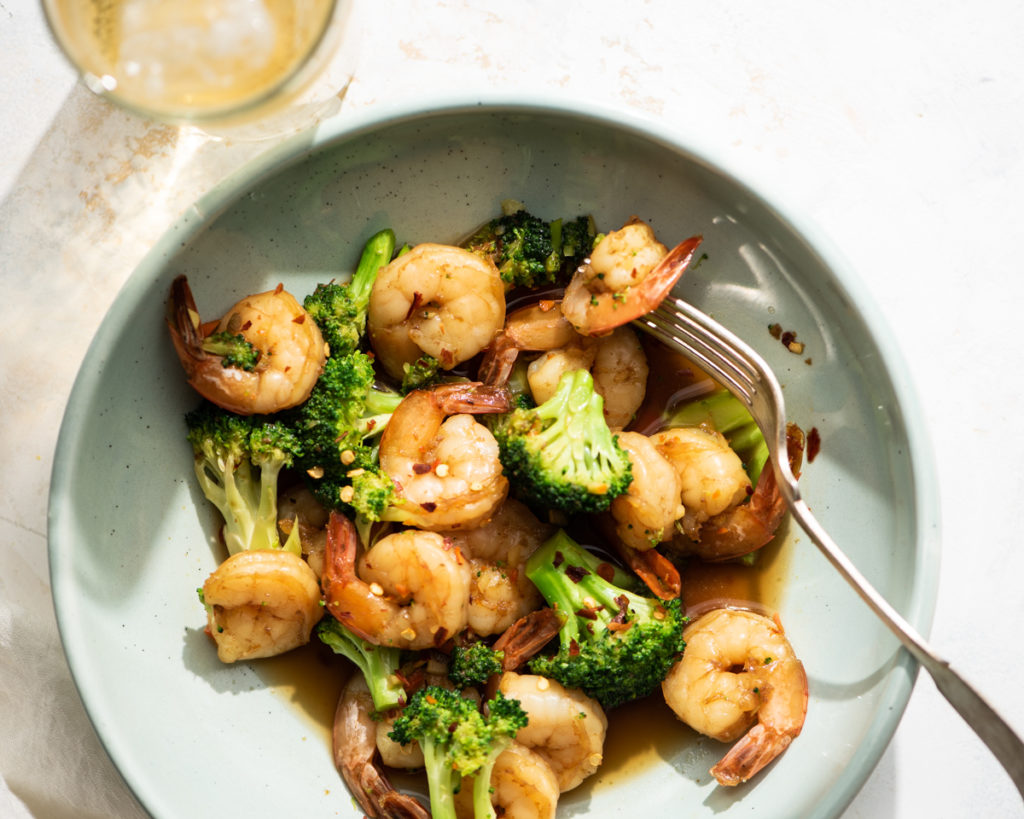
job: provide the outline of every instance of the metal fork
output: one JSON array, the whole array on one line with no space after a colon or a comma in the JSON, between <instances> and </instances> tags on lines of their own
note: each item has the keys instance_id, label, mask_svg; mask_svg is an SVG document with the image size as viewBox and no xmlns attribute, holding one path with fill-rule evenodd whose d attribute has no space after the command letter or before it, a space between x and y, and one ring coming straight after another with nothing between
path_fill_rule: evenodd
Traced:
<instances>
[{"instance_id":1,"label":"metal fork","mask_svg":"<svg viewBox=\"0 0 1024 819\"><path fill-rule=\"evenodd\" d=\"M748 345L716 321L683 300L669 296L656 310L633 322L667 345L688 357L714 377L744 403L764 436L781 493L793 517L832 564L919 663L929 672L939 690L989 748L1011 777L1020 794L1024 798L1024 743L998 714L944 659L940 658L917 632L871 585L815 518L801 496L800 489L788 463L784 401L778 380L764 360Z\"/></svg>"}]
</instances>

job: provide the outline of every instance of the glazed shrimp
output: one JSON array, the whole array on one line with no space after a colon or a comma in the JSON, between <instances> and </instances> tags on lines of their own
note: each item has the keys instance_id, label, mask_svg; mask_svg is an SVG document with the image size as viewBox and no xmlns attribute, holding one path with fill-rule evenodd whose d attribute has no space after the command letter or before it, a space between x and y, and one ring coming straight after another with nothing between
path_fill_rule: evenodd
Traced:
<instances>
[{"instance_id":1,"label":"glazed shrimp","mask_svg":"<svg viewBox=\"0 0 1024 819\"><path fill-rule=\"evenodd\" d=\"M249 296L236 303L213 328L200 324L199 314L186 277L178 276L172 283L168 304L167 321L173 343L191 386L214 404L237 414L271 414L300 404L307 399L321 373L326 357L324 340L315 322L293 296L279 285L273 290ZM258 352L258 359L250 369L225 364L224 357L208 350L207 337L221 333L242 336Z\"/></svg>"},{"instance_id":2,"label":"glazed shrimp","mask_svg":"<svg viewBox=\"0 0 1024 819\"><path fill-rule=\"evenodd\" d=\"M707 561L723 561L744 555L762 547L772 540L787 510L771 466L767 465L762 470L748 502L733 506L707 520L700 528L695 541L682 533L673 538L673 546L684 552L694 554ZM794 424L787 424L787 452L791 470L798 478L801 469L805 438L802 430Z\"/></svg>"},{"instance_id":3,"label":"glazed shrimp","mask_svg":"<svg viewBox=\"0 0 1024 819\"><path fill-rule=\"evenodd\" d=\"M566 288L561 308L564 315L577 331L585 335L602 335L651 311L661 303L686 269L702 239L699 235L686 240L670 251L656 239L652 229L646 223L634 218L621 229L608 234L595 246L588 261L581 265Z\"/></svg>"},{"instance_id":4,"label":"glazed shrimp","mask_svg":"<svg viewBox=\"0 0 1024 819\"><path fill-rule=\"evenodd\" d=\"M505 291L499 272L492 262L460 248L436 244L420 244L395 259L378 273L370 296L367 321L368 333L379 362L393 378L401 379L404 367L426 354L437 360L443 369L449 369L471 358L488 346L501 329L505 319Z\"/></svg>"},{"instance_id":5,"label":"glazed shrimp","mask_svg":"<svg viewBox=\"0 0 1024 819\"><path fill-rule=\"evenodd\" d=\"M525 505L513 499L507 499L489 522L478 528L450 533L449 538L470 562L471 587L469 599L469 628L478 635L485 636L502 633L520 619L543 605L543 599L525 572L525 561L553 532L553 528L540 522Z\"/></svg>"},{"instance_id":6,"label":"glazed shrimp","mask_svg":"<svg viewBox=\"0 0 1024 819\"><path fill-rule=\"evenodd\" d=\"M370 819L430 819L429 811L412 798L396 791L378 763L376 736L379 723L375 716L372 698L362 674L356 671L351 676L339 700L335 714L332 741L334 761L350 791Z\"/></svg>"},{"instance_id":7,"label":"glazed shrimp","mask_svg":"<svg viewBox=\"0 0 1024 819\"><path fill-rule=\"evenodd\" d=\"M517 732L516 741L539 754L551 767L555 774L560 791L571 790L596 771L603 758L603 746L607 730L607 718L599 703L578 690L565 688L557 682L546 677L505 672L500 676L497 688L506 696L519 700L528 717L528 724Z\"/></svg>"},{"instance_id":8,"label":"glazed shrimp","mask_svg":"<svg viewBox=\"0 0 1024 819\"><path fill-rule=\"evenodd\" d=\"M508 494L508 482L502 473L497 442L487 428L475 421L471 414L503 412L510 408L507 390L470 383L455 383L412 392L403 399L386 426L380 442L380 467L397 484L399 499L384 517L419 528L442 531L479 526L489 518Z\"/></svg>"},{"instance_id":9,"label":"glazed shrimp","mask_svg":"<svg viewBox=\"0 0 1024 819\"><path fill-rule=\"evenodd\" d=\"M389 535L376 542L356 566L358 538L354 525L343 515L332 511L328 524L325 569L323 580L327 609L337 619L357 635L374 644L417 650L440 645L467 626L470 585L469 566L457 548L439 534L411 529Z\"/></svg>"},{"instance_id":10,"label":"glazed shrimp","mask_svg":"<svg viewBox=\"0 0 1024 819\"><path fill-rule=\"evenodd\" d=\"M785 750L801 731L806 713L808 693L806 675L778 621L751 612L727 609L717 609L702 616L685 629L686 650L661 684L666 701L681 720L699 732L723 742L739 740L710 771L721 785L735 785L748 780Z\"/></svg>"},{"instance_id":11,"label":"glazed shrimp","mask_svg":"<svg viewBox=\"0 0 1024 819\"><path fill-rule=\"evenodd\" d=\"M660 452L649 437L634 432L623 432L618 435L618 444L625 449L631 461L633 479L627 491L613 500L610 507L611 515L615 522L615 532L626 546L641 552L646 551L671 538L675 533L674 523L686 513L681 501L682 485L678 472Z\"/></svg>"},{"instance_id":12,"label":"glazed shrimp","mask_svg":"<svg viewBox=\"0 0 1024 819\"><path fill-rule=\"evenodd\" d=\"M730 447L724 436L713 430L700 427L682 427L662 431L651 436L651 442L677 473L681 490L681 500L686 511L680 522L683 529L693 540L699 539L700 526L706 521L745 500L752 488L740 458Z\"/></svg>"},{"instance_id":13,"label":"glazed shrimp","mask_svg":"<svg viewBox=\"0 0 1024 819\"><path fill-rule=\"evenodd\" d=\"M307 643L313 628L322 616L320 588L315 574L299 556L283 550L253 550L239 552L225 560L207 579L202 588L208 619L208 631L218 646L218 659L226 663L275 656Z\"/></svg>"},{"instance_id":14,"label":"glazed shrimp","mask_svg":"<svg viewBox=\"0 0 1024 819\"><path fill-rule=\"evenodd\" d=\"M541 755L514 741L497 759L491 773L491 802L501 819L554 819L560 790L554 771ZM472 776L468 777L455 797L456 816L460 819L474 819Z\"/></svg>"}]
</instances>

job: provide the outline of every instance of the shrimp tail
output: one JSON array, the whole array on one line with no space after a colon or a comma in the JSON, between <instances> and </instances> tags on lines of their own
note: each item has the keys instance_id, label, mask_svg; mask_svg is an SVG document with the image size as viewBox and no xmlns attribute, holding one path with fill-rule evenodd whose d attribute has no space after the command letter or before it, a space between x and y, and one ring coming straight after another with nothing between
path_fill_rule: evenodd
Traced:
<instances>
[{"instance_id":1,"label":"shrimp tail","mask_svg":"<svg viewBox=\"0 0 1024 819\"><path fill-rule=\"evenodd\" d=\"M351 519L332 509L327 525L324 572L322 581L328 612L355 634L363 639L374 642L374 635L359 626L358 620L348 608L345 590L361 584L356 574L356 562L359 540L357 531Z\"/></svg>"},{"instance_id":2,"label":"shrimp tail","mask_svg":"<svg viewBox=\"0 0 1024 819\"><path fill-rule=\"evenodd\" d=\"M747 781L783 752L793 740L794 734L780 734L759 723L740 739L719 762L709 770L721 786L735 786Z\"/></svg>"},{"instance_id":3,"label":"shrimp tail","mask_svg":"<svg viewBox=\"0 0 1024 819\"><path fill-rule=\"evenodd\" d=\"M529 613L515 622L495 641L493 648L504 653L502 664L502 671L516 671L520 668L558 634L563 620L553 608L542 608Z\"/></svg>"},{"instance_id":4,"label":"shrimp tail","mask_svg":"<svg viewBox=\"0 0 1024 819\"><path fill-rule=\"evenodd\" d=\"M199 313L191 290L185 275L179 275L172 282L166 309L166 320L173 344L188 377L192 378L199 361L208 357L202 348Z\"/></svg>"},{"instance_id":5,"label":"shrimp tail","mask_svg":"<svg viewBox=\"0 0 1024 819\"><path fill-rule=\"evenodd\" d=\"M617 539L616 544L620 554L635 574L641 578L652 593L660 599L669 600L678 598L681 593L681 578L677 567L666 557L654 548L643 551L634 549Z\"/></svg>"}]
</instances>

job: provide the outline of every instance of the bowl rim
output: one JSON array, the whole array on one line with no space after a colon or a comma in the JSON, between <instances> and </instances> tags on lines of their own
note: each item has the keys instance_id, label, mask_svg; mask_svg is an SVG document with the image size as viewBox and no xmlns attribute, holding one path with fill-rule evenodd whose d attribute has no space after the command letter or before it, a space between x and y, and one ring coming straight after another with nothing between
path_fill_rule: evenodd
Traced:
<instances>
[{"instance_id":1,"label":"bowl rim","mask_svg":"<svg viewBox=\"0 0 1024 819\"><path fill-rule=\"evenodd\" d=\"M96 720L88 691L82 689L80 670L87 661L71 639L74 586L64 568L66 540L60 537L65 521L63 500L71 491L69 463L83 424L83 412L98 389L100 373L86 366L96 351L111 341L116 329L115 316L140 300L151 279L175 252L207 227L251 189L284 170L343 141L353 140L370 132L438 116L483 115L525 115L563 117L620 130L684 156L737 187L800 238L832 274L866 326L892 382L907 438L908 457L914 480L913 504L916 535L912 585L902 614L926 639L931 629L937 603L940 556L938 489L932 450L909 368L870 292L822 229L785 202L779 190L767 195L759 187L757 166L739 168L741 164L692 128L683 134L647 115L621 107L532 92L528 95L501 93L447 95L377 104L366 110L347 111L284 140L256 156L218 182L173 221L124 282L93 338L71 390L56 443L48 500L48 550L51 591L60 638L74 683L99 739L125 783L144 806L148 802L128 774L123 756ZM853 758L815 809L815 815L837 817L858 793L884 754L908 705L920 665L892 639L896 652L892 672L880 697L877 711Z\"/></svg>"}]
</instances>

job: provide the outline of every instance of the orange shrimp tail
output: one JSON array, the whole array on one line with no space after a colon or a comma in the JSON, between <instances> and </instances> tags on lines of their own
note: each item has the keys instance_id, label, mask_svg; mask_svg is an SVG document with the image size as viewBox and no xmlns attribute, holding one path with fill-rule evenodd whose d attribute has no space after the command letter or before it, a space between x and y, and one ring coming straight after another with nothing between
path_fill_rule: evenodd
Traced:
<instances>
[{"instance_id":1,"label":"orange shrimp tail","mask_svg":"<svg viewBox=\"0 0 1024 819\"><path fill-rule=\"evenodd\" d=\"M677 567L660 552L653 548L642 552L629 547L618 541L618 550L633 572L642 579L652 593L660 599L669 600L678 598L681 593L681 578Z\"/></svg>"},{"instance_id":2,"label":"orange shrimp tail","mask_svg":"<svg viewBox=\"0 0 1024 819\"><path fill-rule=\"evenodd\" d=\"M504 653L502 664L502 671L516 671L535 655L557 635L562 625L562 619L554 609L542 608L529 613L515 622L495 641L493 648Z\"/></svg>"},{"instance_id":3,"label":"orange shrimp tail","mask_svg":"<svg viewBox=\"0 0 1024 819\"><path fill-rule=\"evenodd\" d=\"M445 415L461 414L492 414L508 412L511 408L511 397L506 387L473 382L445 384L432 388L431 392L434 400Z\"/></svg>"},{"instance_id":4,"label":"orange shrimp tail","mask_svg":"<svg viewBox=\"0 0 1024 819\"><path fill-rule=\"evenodd\" d=\"M721 786L735 786L747 781L783 752L792 741L793 736L785 734L777 734L761 724L757 724L727 752L727 755L709 770Z\"/></svg>"},{"instance_id":5,"label":"orange shrimp tail","mask_svg":"<svg viewBox=\"0 0 1024 819\"><path fill-rule=\"evenodd\" d=\"M332 510L327 524L324 571L321 583L324 591L327 611L340 622L362 639L373 641L373 635L360 627L353 613L350 609L348 590L358 582L356 571L356 561L359 542L358 534L352 521L339 512Z\"/></svg>"},{"instance_id":6,"label":"orange shrimp tail","mask_svg":"<svg viewBox=\"0 0 1024 819\"><path fill-rule=\"evenodd\" d=\"M206 357L206 353L202 350L202 338L198 311L186 276L180 274L172 282L166 309L166 320L173 344L188 377L192 378L199 361Z\"/></svg>"}]
</instances>

